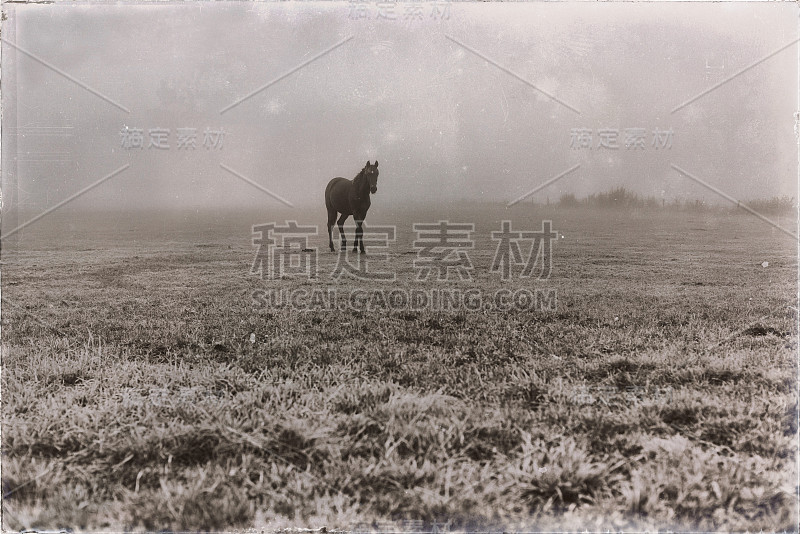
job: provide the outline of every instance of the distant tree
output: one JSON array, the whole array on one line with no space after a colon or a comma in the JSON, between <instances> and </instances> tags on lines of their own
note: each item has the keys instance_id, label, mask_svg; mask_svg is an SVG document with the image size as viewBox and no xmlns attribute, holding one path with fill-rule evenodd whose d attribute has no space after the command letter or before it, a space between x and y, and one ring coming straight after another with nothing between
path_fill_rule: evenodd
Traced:
<instances>
[{"instance_id":1,"label":"distant tree","mask_svg":"<svg viewBox=\"0 0 800 534\"><path fill-rule=\"evenodd\" d=\"M783 197L774 196L774 197L767 199L757 199L745 203L747 206L756 211L767 214L774 214L779 215L796 213L796 206L794 197L783 196Z\"/></svg>"},{"instance_id":2,"label":"distant tree","mask_svg":"<svg viewBox=\"0 0 800 534\"><path fill-rule=\"evenodd\" d=\"M580 202L575 195L571 193L562 194L559 200L558 205L562 207L576 207L580 205Z\"/></svg>"}]
</instances>

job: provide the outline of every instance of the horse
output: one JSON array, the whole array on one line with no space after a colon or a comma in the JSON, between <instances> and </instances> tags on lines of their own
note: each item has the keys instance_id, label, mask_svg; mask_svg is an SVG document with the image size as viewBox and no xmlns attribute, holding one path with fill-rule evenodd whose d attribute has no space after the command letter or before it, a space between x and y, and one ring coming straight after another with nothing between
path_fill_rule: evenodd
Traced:
<instances>
[{"instance_id":1,"label":"horse","mask_svg":"<svg viewBox=\"0 0 800 534\"><path fill-rule=\"evenodd\" d=\"M332 237L332 228L335 222L338 224L342 251L346 250L346 239L343 225L349 216L353 215L356 225L355 240L353 252L365 253L362 225L371 204L370 193L374 194L377 192L378 166L377 159L373 165L368 161L365 166L352 181L341 177L333 178L328 184L325 190L325 202L328 214L327 226L329 238L329 244L331 252L335 252ZM337 222L337 213L341 214Z\"/></svg>"}]
</instances>

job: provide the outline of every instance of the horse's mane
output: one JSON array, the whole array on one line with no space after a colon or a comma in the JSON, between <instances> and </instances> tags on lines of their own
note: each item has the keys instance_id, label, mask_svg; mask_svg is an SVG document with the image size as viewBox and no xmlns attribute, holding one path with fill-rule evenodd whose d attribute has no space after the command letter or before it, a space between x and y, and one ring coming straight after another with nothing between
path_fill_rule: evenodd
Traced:
<instances>
[{"instance_id":1,"label":"horse's mane","mask_svg":"<svg viewBox=\"0 0 800 534\"><path fill-rule=\"evenodd\" d=\"M353 180L353 186L356 192L357 198L361 198L361 193L364 188L365 178L364 174L365 174L366 167L364 167L355 177Z\"/></svg>"}]
</instances>

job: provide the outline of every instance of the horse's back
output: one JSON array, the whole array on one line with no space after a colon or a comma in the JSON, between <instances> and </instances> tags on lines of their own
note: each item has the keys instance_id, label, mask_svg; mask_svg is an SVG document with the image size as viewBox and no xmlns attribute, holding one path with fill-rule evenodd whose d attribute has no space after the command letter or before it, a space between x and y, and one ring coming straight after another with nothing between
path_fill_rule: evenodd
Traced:
<instances>
[{"instance_id":1,"label":"horse's back","mask_svg":"<svg viewBox=\"0 0 800 534\"><path fill-rule=\"evenodd\" d=\"M348 182L350 181L342 177L337 177L332 179L331 179L327 185L325 190L326 196L327 196L336 185L337 184L343 182Z\"/></svg>"}]
</instances>

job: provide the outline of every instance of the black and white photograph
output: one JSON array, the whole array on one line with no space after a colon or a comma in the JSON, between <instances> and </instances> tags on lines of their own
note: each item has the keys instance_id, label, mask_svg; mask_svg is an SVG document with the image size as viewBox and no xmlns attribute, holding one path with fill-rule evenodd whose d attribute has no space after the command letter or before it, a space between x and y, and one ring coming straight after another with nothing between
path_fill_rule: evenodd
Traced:
<instances>
[{"instance_id":1,"label":"black and white photograph","mask_svg":"<svg viewBox=\"0 0 800 534\"><path fill-rule=\"evenodd\" d=\"M0 359L2 531L28 534L221 532L240 534L392 534L619 532L799 532L798 455L798 190L800 186L800 8L796 2L337 0L38 1L7 0L0 21Z\"/></svg>"}]
</instances>

